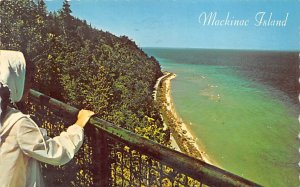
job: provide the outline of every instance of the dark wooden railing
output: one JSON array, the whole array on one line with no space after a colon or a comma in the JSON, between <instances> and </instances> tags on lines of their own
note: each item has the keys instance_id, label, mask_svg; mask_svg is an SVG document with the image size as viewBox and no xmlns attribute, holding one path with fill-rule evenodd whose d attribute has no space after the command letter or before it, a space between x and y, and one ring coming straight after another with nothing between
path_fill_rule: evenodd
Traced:
<instances>
[{"instance_id":1,"label":"dark wooden railing","mask_svg":"<svg viewBox=\"0 0 300 187\"><path fill-rule=\"evenodd\" d=\"M250 181L216 167L161 145L101 119L95 116L91 118L85 130L87 135L84 144L74 160L66 165L58 168L45 165L44 170L45 180L49 185L62 186L156 186L248 186L261 186ZM56 135L63 129L67 127L63 124L71 124L75 121L78 111L78 109L55 99L49 97L37 91L31 90L30 95L30 102L28 106L27 111L32 114L37 123L48 130L52 136Z\"/></svg>"}]
</instances>

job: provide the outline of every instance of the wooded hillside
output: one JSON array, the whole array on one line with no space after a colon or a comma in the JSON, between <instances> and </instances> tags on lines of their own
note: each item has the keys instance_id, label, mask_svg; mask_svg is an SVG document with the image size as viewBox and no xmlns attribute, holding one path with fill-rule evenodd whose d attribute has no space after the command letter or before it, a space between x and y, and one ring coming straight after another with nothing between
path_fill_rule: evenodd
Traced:
<instances>
[{"instance_id":1,"label":"wooded hillside","mask_svg":"<svg viewBox=\"0 0 300 187\"><path fill-rule=\"evenodd\" d=\"M0 29L1 49L21 50L25 55L28 64L33 64L35 68L33 83L34 88L50 96L68 103L79 108L87 108L96 112L104 119L161 143L165 141L166 136L162 129L163 126L159 116L159 112L154 103L152 95L155 82L162 74L158 63L153 57L149 57L132 41L125 36L118 37L106 32L94 28L84 20L73 17L70 4L65 0L60 11L54 12L47 12L45 1L19 0L12 1L1 1L0 11L1 25Z\"/></svg>"}]
</instances>

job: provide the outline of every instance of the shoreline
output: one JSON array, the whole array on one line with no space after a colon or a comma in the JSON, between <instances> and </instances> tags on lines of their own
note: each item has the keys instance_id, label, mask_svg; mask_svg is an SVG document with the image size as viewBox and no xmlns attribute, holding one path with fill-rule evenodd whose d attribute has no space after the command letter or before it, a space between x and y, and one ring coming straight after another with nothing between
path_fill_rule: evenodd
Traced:
<instances>
[{"instance_id":1,"label":"shoreline","mask_svg":"<svg viewBox=\"0 0 300 187\"><path fill-rule=\"evenodd\" d=\"M191 132L191 129L183 121L178 115L175 109L171 94L171 80L175 78L176 74L168 72L164 72L164 75L158 79L156 90L156 95L155 99L158 98L158 101L164 123L168 123L166 125L170 130L170 144L174 146L174 140L178 148L174 150L176 150L184 153L188 155L199 159L203 161L212 165L216 165L212 163L214 163L208 156L204 150L200 148L196 141L197 140Z\"/></svg>"}]
</instances>

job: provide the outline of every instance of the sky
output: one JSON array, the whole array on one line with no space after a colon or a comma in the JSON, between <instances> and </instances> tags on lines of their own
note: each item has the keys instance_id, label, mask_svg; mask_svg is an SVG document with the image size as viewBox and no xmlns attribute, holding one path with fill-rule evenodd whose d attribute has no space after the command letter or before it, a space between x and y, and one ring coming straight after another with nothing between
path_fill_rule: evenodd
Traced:
<instances>
[{"instance_id":1,"label":"sky","mask_svg":"<svg viewBox=\"0 0 300 187\"><path fill-rule=\"evenodd\" d=\"M85 20L94 27L104 31L108 31L118 36L126 35L133 40L141 47L160 47L183 48L235 49L268 50L300 51L300 0L192 0L70 0L72 15ZM63 0L45 0L49 11L53 11L61 8ZM229 21L232 20L247 22L247 24L233 25L220 25L221 20L225 21L227 16ZM272 26L271 21L281 23L276 26ZM212 14L210 23L208 22L210 13ZM259 24L261 20L265 20L265 24ZM215 14L215 22L212 21Z\"/></svg>"}]
</instances>

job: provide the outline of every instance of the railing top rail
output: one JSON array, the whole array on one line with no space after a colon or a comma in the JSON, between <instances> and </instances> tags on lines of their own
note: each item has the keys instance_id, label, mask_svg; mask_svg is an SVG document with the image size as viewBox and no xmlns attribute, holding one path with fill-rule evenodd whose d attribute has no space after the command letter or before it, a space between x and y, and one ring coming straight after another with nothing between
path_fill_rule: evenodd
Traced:
<instances>
[{"instance_id":1,"label":"railing top rail","mask_svg":"<svg viewBox=\"0 0 300 187\"><path fill-rule=\"evenodd\" d=\"M193 178L201 181L205 184L211 186L260 186L260 185L236 175L221 169L197 159L190 157L184 154L166 147L155 142L144 138L132 132L125 129L119 127L109 122L103 120L97 117L92 117L88 123L98 129L106 133L110 136L117 140L126 144L140 151L144 154L150 156L155 159L171 167L175 168L181 172ZM73 119L75 120L79 109L78 109L60 101L45 95L35 90L30 90L30 99L35 103L49 107L51 110L55 111L62 117L68 119Z\"/></svg>"}]
</instances>

